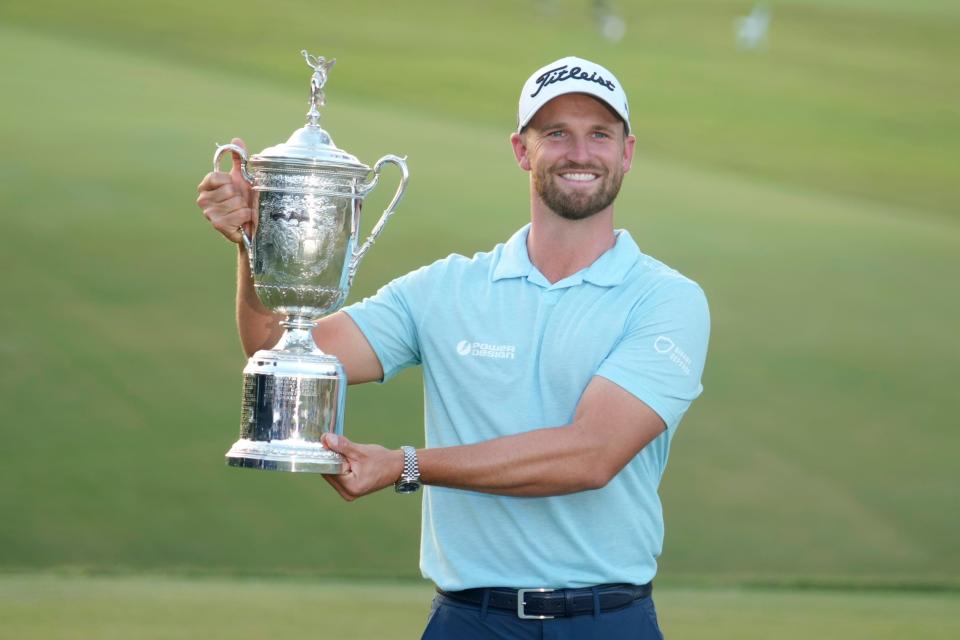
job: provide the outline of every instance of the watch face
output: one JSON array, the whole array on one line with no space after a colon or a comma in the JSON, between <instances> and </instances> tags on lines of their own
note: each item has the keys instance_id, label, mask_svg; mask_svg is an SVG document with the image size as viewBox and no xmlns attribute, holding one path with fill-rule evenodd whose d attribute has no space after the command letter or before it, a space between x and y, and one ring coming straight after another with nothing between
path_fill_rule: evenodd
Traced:
<instances>
[{"instance_id":1,"label":"watch face","mask_svg":"<svg viewBox=\"0 0 960 640\"><path fill-rule=\"evenodd\" d=\"M420 482L398 482L395 488L398 493L412 493L417 491L420 487Z\"/></svg>"}]
</instances>

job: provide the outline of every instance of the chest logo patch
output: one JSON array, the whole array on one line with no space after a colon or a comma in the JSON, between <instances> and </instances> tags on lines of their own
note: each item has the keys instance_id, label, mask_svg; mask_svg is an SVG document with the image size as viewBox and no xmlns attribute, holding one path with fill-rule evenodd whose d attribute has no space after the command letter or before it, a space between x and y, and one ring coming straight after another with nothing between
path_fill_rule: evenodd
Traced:
<instances>
[{"instance_id":1,"label":"chest logo patch","mask_svg":"<svg viewBox=\"0 0 960 640\"><path fill-rule=\"evenodd\" d=\"M474 357L500 359L515 359L516 351L516 345L494 344L479 342L474 342L467 340L462 340L456 344L456 350L459 355L463 357Z\"/></svg>"}]
</instances>

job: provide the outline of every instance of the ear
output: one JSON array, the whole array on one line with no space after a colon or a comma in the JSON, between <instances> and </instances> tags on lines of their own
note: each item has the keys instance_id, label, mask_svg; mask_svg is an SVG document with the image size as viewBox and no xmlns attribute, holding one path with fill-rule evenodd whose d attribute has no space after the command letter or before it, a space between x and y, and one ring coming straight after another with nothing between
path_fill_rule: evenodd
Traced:
<instances>
[{"instance_id":1,"label":"ear","mask_svg":"<svg viewBox=\"0 0 960 640\"><path fill-rule=\"evenodd\" d=\"M530 171L531 168L528 156L528 151L521 134L515 132L511 135L510 139L518 165L525 171Z\"/></svg>"},{"instance_id":2,"label":"ear","mask_svg":"<svg viewBox=\"0 0 960 640\"><path fill-rule=\"evenodd\" d=\"M636 140L635 136L631 134L626 137L624 146L623 165L622 163L623 171L625 172L629 171L632 165L634 155Z\"/></svg>"}]
</instances>

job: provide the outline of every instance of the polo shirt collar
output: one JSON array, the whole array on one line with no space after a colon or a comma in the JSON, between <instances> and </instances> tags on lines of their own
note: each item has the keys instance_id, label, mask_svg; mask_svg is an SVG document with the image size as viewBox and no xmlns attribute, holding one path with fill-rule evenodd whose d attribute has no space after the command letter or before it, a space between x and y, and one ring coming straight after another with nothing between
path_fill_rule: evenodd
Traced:
<instances>
[{"instance_id":1,"label":"polo shirt collar","mask_svg":"<svg viewBox=\"0 0 960 640\"><path fill-rule=\"evenodd\" d=\"M512 235L504 245L493 273L493 280L528 276L531 272L536 270L529 258L526 245L530 224L528 223Z\"/></svg>"},{"instance_id":2,"label":"polo shirt collar","mask_svg":"<svg viewBox=\"0 0 960 640\"><path fill-rule=\"evenodd\" d=\"M514 233L504 245L492 276L493 280L518 277L527 277L531 282L549 288L556 288L580 284L585 281L598 286L616 286L623 282L631 268L636 264L642 254L627 230L616 230L616 244L587 267L558 282L551 285L530 261L527 249L527 240L530 227L529 223Z\"/></svg>"}]
</instances>

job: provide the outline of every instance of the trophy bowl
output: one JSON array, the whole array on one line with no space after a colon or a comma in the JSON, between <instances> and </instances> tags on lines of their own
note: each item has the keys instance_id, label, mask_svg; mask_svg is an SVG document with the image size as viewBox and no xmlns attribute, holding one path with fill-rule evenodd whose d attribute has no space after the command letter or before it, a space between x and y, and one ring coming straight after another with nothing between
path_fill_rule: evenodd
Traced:
<instances>
[{"instance_id":1,"label":"trophy bowl","mask_svg":"<svg viewBox=\"0 0 960 640\"><path fill-rule=\"evenodd\" d=\"M240 437L225 455L228 466L282 471L339 474L346 470L344 458L321 445L323 432L342 433L347 382L343 367L337 358L319 350L311 333L318 320L342 307L360 262L401 200L409 179L405 159L387 154L370 167L336 146L328 133L319 126L320 108L324 103L323 87L334 61L301 52L313 70L307 123L285 142L250 156L238 145L219 145L213 157L214 171L219 170L221 156L229 151L240 155L242 173L257 196L257 226L252 239L241 229L257 296L264 306L282 317L283 336L273 348L257 351L244 368ZM398 166L402 179L392 199L364 243L358 244L363 199L375 188L386 163Z\"/></svg>"}]
</instances>

